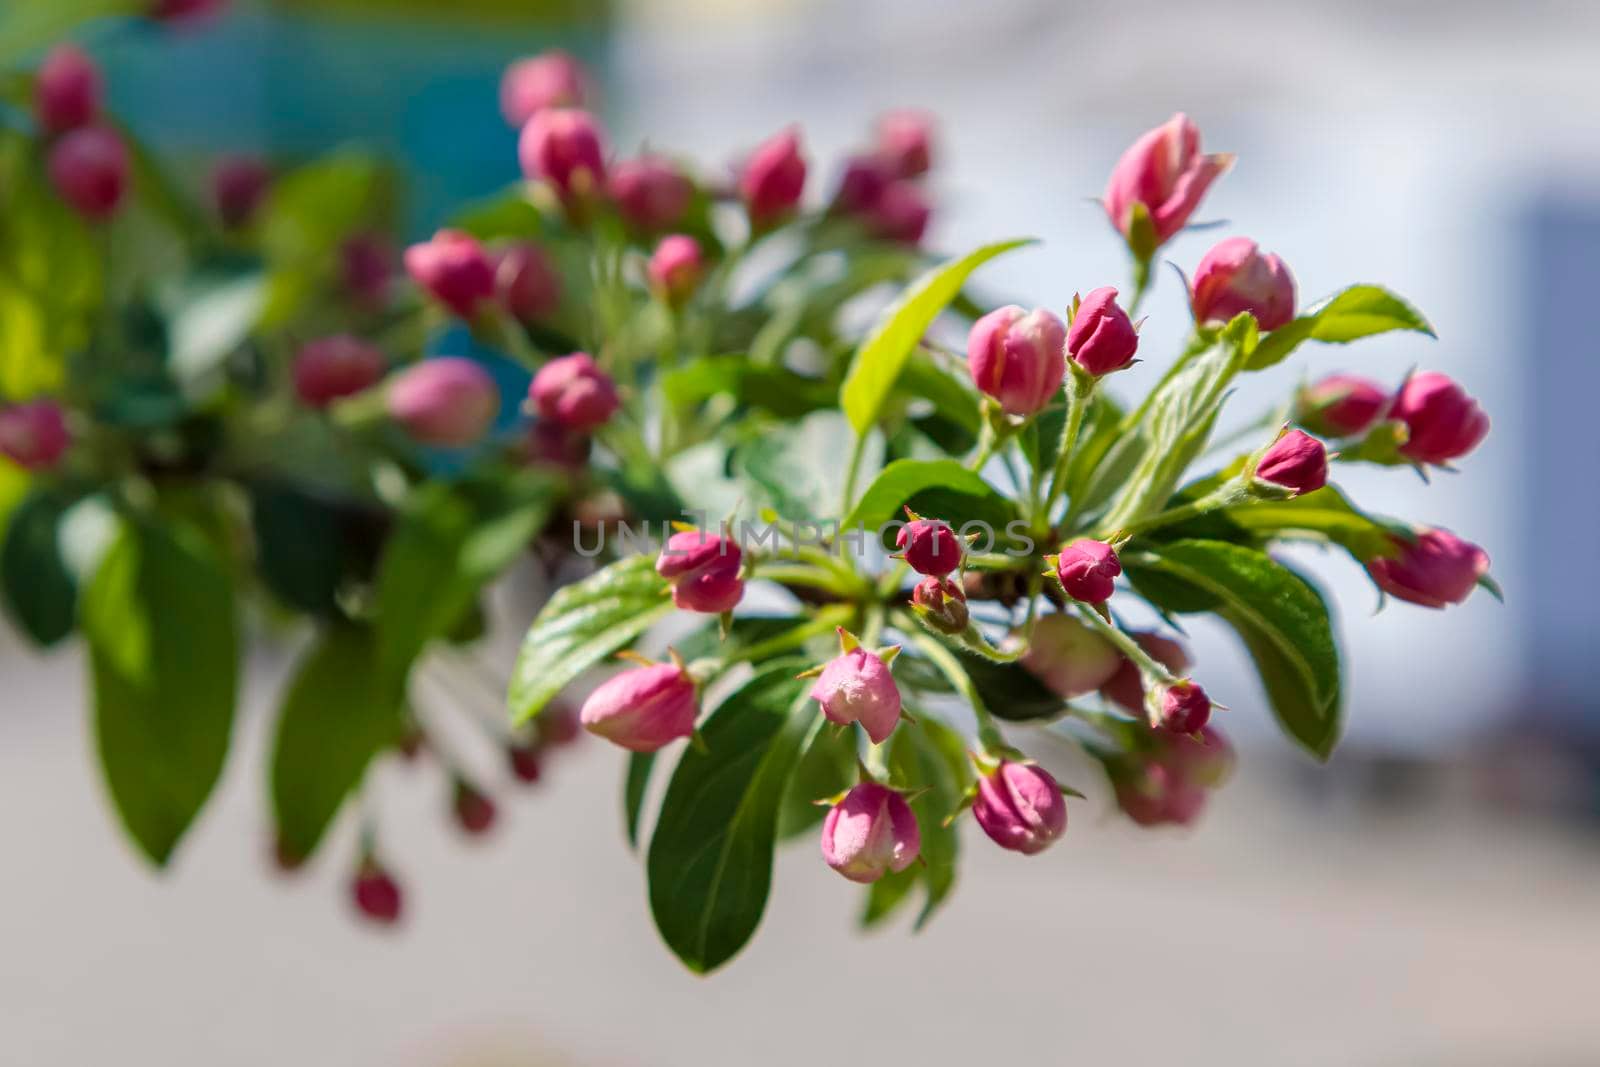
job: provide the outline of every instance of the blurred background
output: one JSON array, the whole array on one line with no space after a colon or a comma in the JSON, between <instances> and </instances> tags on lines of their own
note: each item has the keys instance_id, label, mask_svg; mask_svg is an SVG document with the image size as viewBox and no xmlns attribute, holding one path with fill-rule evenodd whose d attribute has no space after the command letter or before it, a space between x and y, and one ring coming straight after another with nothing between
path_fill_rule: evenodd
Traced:
<instances>
[{"instance_id":1,"label":"blurred background","mask_svg":"<svg viewBox=\"0 0 1600 1067\"><path fill-rule=\"evenodd\" d=\"M890 1058L940 1065L1027 1054L1036 1062L1373 1065L1600 1064L1589 962L1600 948L1600 698L1591 676L1600 645L1599 454L1589 399L1600 394L1600 349L1590 312L1600 276L1600 6L1585 0L1526 0L1514 10L1476 0L1236 0L1206 5L907 0L451 0L241 0L232 16L175 34L85 34L120 114L163 151L202 158L248 148L293 158L354 141L403 163L410 222L421 235L461 200L493 192L516 177L514 139L495 107L499 71L514 57L561 45L599 71L616 153L648 145L707 161L731 161L781 124L802 123L818 197L880 110L916 105L941 118L933 248L1034 233L1045 241L980 275L988 292L1059 308L1078 290L1125 282L1125 254L1092 201L1125 144L1178 109L1200 123L1207 148L1240 156L1203 211L1285 257L1307 302L1354 281L1383 282L1425 310L1440 340L1391 335L1348 349L1310 345L1292 368L1249 381L1234 410L1261 410L1303 375L1346 368L1395 383L1412 367L1447 371L1483 402L1495 429L1458 478L1340 467L1339 482L1370 511L1410 514L1483 544L1508 595L1434 613L1398 603L1376 616L1376 594L1352 563L1331 554L1310 561L1340 601L1347 652L1348 736L1328 767L1311 767L1273 735L1242 652L1225 633L1196 629L1192 644L1243 752L1241 771L1194 832L1140 832L1113 814L1090 766L1068 844L1030 862L992 848L969 849L960 897L926 932L853 933L854 896L803 847L783 854L762 936L726 973L694 980L654 941L640 869L619 834L620 759L594 745L560 764L481 848L463 843L441 815L449 785L427 766L379 768L392 852L404 856L414 906L399 934L372 933L329 904L348 872L329 858L292 883L269 876L260 759L267 708L294 649L260 651L224 786L167 876L154 878L122 843L96 784L77 652L37 659L0 632L0 1064L634 1065L805 1064ZM1181 283L1165 270L1149 302L1142 355L1175 351L1187 323ZM1181 235L1164 253L1186 271L1218 235ZM514 631L527 603L508 591L502 607Z\"/></svg>"}]
</instances>

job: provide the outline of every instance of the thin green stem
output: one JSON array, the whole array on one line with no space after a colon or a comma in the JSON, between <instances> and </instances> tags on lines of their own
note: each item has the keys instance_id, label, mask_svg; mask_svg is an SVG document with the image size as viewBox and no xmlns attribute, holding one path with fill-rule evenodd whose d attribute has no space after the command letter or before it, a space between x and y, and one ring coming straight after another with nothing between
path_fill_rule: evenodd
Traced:
<instances>
[{"instance_id":1,"label":"thin green stem","mask_svg":"<svg viewBox=\"0 0 1600 1067\"><path fill-rule=\"evenodd\" d=\"M769 657L773 654L803 645L815 636L831 631L845 623L855 611L851 605L831 605L820 610L812 620L765 641L758 642L742 648L735 648L723 661L724 667L741 662L753 662Z\"/></svg>"},{"instance_id":2,"label":"thin green stem","mask_svg":"<svg viewBox=\"0 0 1600 1067\"><path fill-rule=\"evenodd\" d=\"M1097 536L1123 538L1165 526L1172 525L1202 515L1242 503L1251 498L1248 489L1236 479L1228 482L1211 493L1187 504L1172 508L1111 530L1099 531Z\"/></svg>"},{"instance_id":3,"label":"thin green stem","mask_svg":"<svg viewBox=\"0 0 1600 1067\"><path fill-rule=\"evenodd\" d=\"M1162 664L1150 656L1139 644L1120 629L1105 620L1091 606L1075 600L1074 605L1085 621L1121 651L1145 674L1152 676L1165 685L1171 685L1179 680Z\"/></svg>"},{"instance_id":4,"label":"thin green stem","mask_svg":"<svg viewBox=\"0 0 1600 1067\"><path fill-rule=\"evenodd\" d=\"M1077 438L1081 429L1085 413L1092 399L1098 380L1079 371L1075 365L1069 368L1071 385L1069 411L1053 476L1041 510L1034 517L1035 528L1048 527L1051 511L1065 489Z\"/></svg>"},{"instance_id":5,"label":"thin green stem","mask_svg":"<svg viewBox=\"0 0 1600 1067\"><path fill-rule=\"evenodd\" d=\"M864 456L866 444L866 433L859 433L855 436L848 462L838 512L842 520L850 512L854 499L856 483Z\"/></svg>"}]
</instances>

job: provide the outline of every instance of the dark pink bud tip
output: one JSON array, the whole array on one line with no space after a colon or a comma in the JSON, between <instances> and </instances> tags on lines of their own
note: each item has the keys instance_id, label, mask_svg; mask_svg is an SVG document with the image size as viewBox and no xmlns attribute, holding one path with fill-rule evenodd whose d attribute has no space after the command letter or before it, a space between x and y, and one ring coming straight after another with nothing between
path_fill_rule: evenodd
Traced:
<instances>
[{"instance_id":1,"label":"dark pink bud tip","mask_svg":"<svg viewBox=\"0 0 1600 1067\"><path fill-rule=\"evenodd\" d=\"M494 824L497 812L492 799L477 788L464 781L457 781L453 798L453 811L456 822L465 833L475 836L486 833Z\"/></svg>"},{"instance_id":2,"label":"dark pink bud tip","mask_svg":"<svg viewBox=\"0 0 1600 1067\"><path fill-rule=\"evenodd\" d=\"M937 520L915 519L899 529L895 543L904 554L905 560L915 570L924 575L943 576L955 570L961 565L964 554L963 548L956 534L948 524Z\"/></svg>"},{"instance_id":3,"label":"dark pink bud tip","mask_svg":"<svg viewBox=\"0 0 1600 1067\"><path fill-rule=\"evenodd\" d=\"M1109 544L1084 537L1063 547L1057 563L1057 576L1069 596L1089 604L1099 604L1108 599L1114 590L1114 579L1122 574L1122 568L1116 554Z\"/></svg>"},{"instance_id":4,"label":"dark pink bud tip","mask_svg":"<svg viewBox=\"0 0 1600 1067\"><path fill-rule=\"evenodd\" d=\"M116 213L128 188L129 164L127 150L120 136L109 128L91 125L77 128L64 135L52 146L48 161L49 177L58 194L81 215L92 220L105 220Z\"/></svg>"},{"instance_id":5,"label":"dark pink bud tip","mask_svg":"<svg viewBox=\"0 0 1600 1067\"><path fill-rule=\"evenodd\" d=\"M361 914L369 920L381 925L392 925L398 921L402 912L402 893L400 887L389 873L370 859L364 862L351 884L352 899Z\"/></svg>"},{"instance_id":6,"label":"dark pink bud tip","mask_svg":"<svg viewBox=\"0 0 1600 1067\"><path fill-rule=\"evenodd\" d=\"M803 191L807 167L802 151L798 128L790 127L769 138L752 153L741 170L738 182L739 194L745 205L752 227L759 230L768 228L790 215L798 205Z\"/></svg>"},{"instance_id":7,"label":"dark pink bud tip","mask_svg":"<svg viewBox=\"0 0 1600 1067\"><path fill-rule=\"evenodd\" d=\"M534 784L540 780L542 771L542 753L538 744L529 742L513 744L507 749L507 761L514 778L525 784Z\"/></svg>"},{"instance_id":8,"label":"dark pink bud tip","mask_svg":"<svg viewBox=\"0 0 1600 1067\"><path fill-rule=\"evenodd\" d=\"M1209 720L1212 704L1210 698L1199 685L1187 680L1181 680L1168 686L1160 692L1156 725L1176 733L1191 734L1199 731Z\"/></svg>"},{"instance_id":9,"label":"dark pink bud tip","mask_svg":"<svg viewBox=\"0 0 1600 1067\"><path fill-rule=\"evenodd\" d=\"M59 134L91 123L98 116L101 104L102 80L98 67L86 53L75 45L68 43L57 46L48 54L38 70L35 86L35 114L40 127L48 134Z\"/></svg>"}]
</instances>

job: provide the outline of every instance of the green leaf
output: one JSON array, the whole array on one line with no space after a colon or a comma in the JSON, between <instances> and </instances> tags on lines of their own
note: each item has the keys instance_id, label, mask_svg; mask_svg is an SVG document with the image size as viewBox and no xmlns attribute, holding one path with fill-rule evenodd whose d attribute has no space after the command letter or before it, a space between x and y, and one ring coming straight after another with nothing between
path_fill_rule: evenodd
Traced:
<instances>
[{"instance_id":1,"label":"green leaf","mask_svg":"<svg viewBox=\"0 0 1600 1067\"><path fill-rule=\"evenodd\" d=\"M267 587L286 605L300 611L323 616L336 614L339 589L348 569L342 517L333 500L305 488L285 482L270 481L250 483L251 518L256 567Z\"/></svg>"},{"instance_id":2,"label":"green leaf","mask_svg":"<svg viewBox=\"0 0 1600 1067\"><path fill-rule=\"evenodd\" d=\"M1434 336L1433 328L1418 311L1402 298L1377 285L1354 285L1330 297L1311 310L1263 338L1245 365L1246 370L1259 370L1278 364L1305 340L1314 340L1329 343L1347 343L1361 338L1398 330L1414 331Z\"/></svg>"},{"instance_id":3,"label":"green leaf","mask_svg":"<svg viewBox=\"0 0 1600 1067\"><path fill-rule=\"evenodd\" d=\"M1259 550L1223 542L1190 540L1158 545L1145 552L1130 555L1124 561L1157 572L1189 589L1238 632L1253 657L1279 726L1314 756L1326 760L1337 741L1341 725L1341 683L1338 653L1325 601L1309 583ZM1168 601L1157 605L1174 612L1194 611L1194 601Z\"/></svg>"},{"instance_id":4,"label":"green leaf","mask_svg":"<svg viewBox=\"0 0 1600 1067\"><path fill-rule=\"evenodd\" d=\"M778 837L785 841L813 830L825 817L827 809L815 802L844 792L856 781L858 730L823 727L811 737L792 777L779 813Z\"/></svg>"},{"instance_id":5,"label":"green leaf","mask_svg":"<svg viewBox=\"0 0 1600 1067\"><path fill-rule=\"evenodd\" d=\"M510 565L524 550L548 517L549 497L543 483L531 482L487 499L473 495L466 487L433 482L418 491L409 502L384 551L377 574L377 614L381 663L390 679L400 679L429 641L447 635L474 605L481 588Z\"/></svg>"},{"instance_id":6,"label":"green leaf","mask_svg":"<svg viewBox=\"0 0 1600 1067\"><path fill-rule=\"evenodd\" d=\"M646 795L656 756L655 752L632 752L629 757L627 773L624 788L624 803L626 836L630 848L637 848L640 827Z\"/></svg>"},{"instance_id":7,"label":"green leaf","mask_svg":"<svg viewBox=\"0 0 1600 1067\"><path fill-rule=\"evenodd\" d=\"M766 410L784 418L799 418L813 411L832 407L836 397L835 390L819 379L803 376L785 368L755 364L743 355L701 357L668 372L661 379L662 392L668 406L679 409L689 409L715 396L731 396L742 405Z\"/></svg>"},{"instance_id":8,"label":"green leaf","mask_svg":"<svg viewBox=\"0 0 1600 1067\"><path fill-rule=\"evenodd\" d=\"M55 492L36 490L29 494L13 513L0 550L0 588L7 611L27 635L40 647L49 647L66 637L74 627L77 611L77 583L64 561L58 541L62 520L75 502Z\"/></svg>"},{"instance_id":9,"label":"green leaf","mask_svg":"<svg viewBox=\"0 0 1600 1067\"><path fill-rule=\"evenodd\" d=\"M1344 547L1356 561L1362 563L1372 559L1397 554L1396 535L1407 541L1413 538L1410 528L1393 521L1371 517L1357 508L1332 485L1291 499L1278 501L1256 501L1226 510L1224 514L1232 524L1262 539L1309 538L1327 541Z\"/></svg>"},{"instance_id":10,"label":"green leaf","mask_svg":"<svg viewBox=\"0 0 1600 1067\"><path fill-rule=\"evenodd\" d=\"M233 589L228 576L203 540L181 527L168 528L141 521L130 526L107 554L85 592L82 613L92 673L97 748L109 791L124 825L146 857L163 866L214 787L226 758L234 712L239 649Z\"/></svg>"},{"instance_id":11,"label":"green leaf","mask_svg":"<svg viewBox=\"0 0 1600 1067\"><path fill-rule=\"evenodd\" d=\"M747 943L759 923L768 896L780 803L808 735L819 729L824 721L807 699L804 681L795 678L796 663L773 664L725 700L702 728L705 750L687 749L676 768L663 801L647 859L651 910L661 937L690 970L704 975L727 962Z\"/></svg>"},{"instance_id":12,"label":"green leaf","mask_svg":"<svg viewBox=\"0 0 1600 1067\"><path fill-rule=\"evenodd\" d=\"M909 503L919 514L944 520L958 530L966 521L986 522L997 538L1003 537L1005 525L1015 517L1015 508L980 476L954 460L897 460L884 468L862 495L842 524L845 529L863 528L875 532L892 520L904 520L903 507Z\"/></svg>"},{"instance_id":13,"label":"green leaf","mask_svg":"<svg viewBox=\"0 0 1600 1067\"><path fill-rule=\"evenodd\" d=\"M209 274L190 279L173 295L168 322L170 345L168 368L187 396L202 397L220 386L222 363L248 338L267 304L267 281L259 270L244 273Z\"/></svg>"},{"instance_id":14,"label":"green leaf","mask_svg":"<svg viewBox=\"0 0 1600 1067\"><path fill-rule=\"evenodd\" d=\"M380 677L375 635L370 626L334 623L307 649L288 688L277 723L270 768L271 797L279 842L288 855L301 859L310 858L346 797L356 788L372 758L399 738L404 730L401 702Z\"/></svg>"},{"instance_id":15,"label":"green leaf","mask_svg":"<svg viewBox=\"0 0 1600 1067\"><path fill-rule=\"evenodd\" d=\"M841 441L848 440L849 429L836 411L817 411L796 423L767 428L735 449L732 459L734 470L743 477L749 500L757 504L770 504L781 517L798 522L817 521L819 517L832 514L843 491L844 466L836 453Z\"/></svg>"},{"instance_id":16,"label":"green leaf","mask_svg":"<svg viewBox=\"0 0 1600 1067\"><path fill-rule=\"evenodd\" d=\"M973 271L989 260L1005 252L1032 243L1032 239L1019 239L987 245L925 273L886 311L857 351L840 391L840 405L857 435L864 434L874 425L885 400L910 355L938 315L954 299Z\"/></svg>"},{"instance_id":17,"label":"green leaf","mask_svg":"<svg viewBox=\"0 0 1600 1067\"><path fill-rule=\"evenodd\" d=\"M629 643L673 610L666 581L656 574L651 556L628 556L577 583L560 589L539 613L527 633L513 671L508 698L513 724L521 724L534 716L577 676Z\"/></svg>"},{"instance_id":18,"label":"green leaf","mask_svg":"<svg viewBox=\"0 0 1600 1067\"><path fill-rule=\"evenodd\" d=\"M1060 716L1066 706L1065 702L1018 663L1000 663L981 658L965 657L961 662L989 711L1000 719L1021 722L1052 719Z\"/></svg>"}]
</instances>

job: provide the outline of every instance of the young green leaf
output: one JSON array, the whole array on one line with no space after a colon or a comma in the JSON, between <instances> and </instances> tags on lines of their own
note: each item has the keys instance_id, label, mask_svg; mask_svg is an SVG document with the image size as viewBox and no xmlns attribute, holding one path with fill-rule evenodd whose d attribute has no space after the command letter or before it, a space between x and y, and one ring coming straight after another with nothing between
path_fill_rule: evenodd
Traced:
<instances>
[{"instance_id":1,"label":"young green leaf","mask_svg":"<svg viewBox=\"0 0 1600 1067\"><path fill-rule=\"evenodd\" d=\"M561 690L586 670L626 645L673 610L666 582L655 573L655 560L644 555L626 557L577 583L560 589L537 615L524 640L511 679L508 701L513 724L521 724L539 713Z\"/></svg>"},{"instance_id":2,"label":"young green leaf","mask_svg":"<svg viewBox=\"0 0 1600 1067\"><path fill-rule=\"evenodd\" d=\"M874 532L890 521L904 518L902 507L908 504L932 518L942 519L957 529L967 521L983 521L998 535L1003 534L1006 523L1015 517L1015 511L1008 501L981 477L954 460L898 460L885 467L862 495L842 524L845 529L863 528Z\"/></svg>"},{"instance_id":3,"label":"young green leaf","mask_svg":"<svg viewBox=\"0 0 1600 1067\"><path fill-rule=\"evenodd\" d=\"M984 245L963 257L944 264L922 275L882 316L857 351L840 391L840 405L858 436L866 433L875 423L884 402L911 353L936 318L957 295L971 273L987 261L1010 250L1032 243L1032 239L1019 239Z\"/></svg>"},{"instance_id":4,"label":"young green leaf","mask_svg":"<svg viewBox=\"0 0 1600 1067\"><path fill-rule=\"evenodd\" d=\"M1396 330L1414 331L1434 336L1433 328L1418 311L1402 298L1377 285L1354 285L1328 298L1303 315L1265 336L1245 364L1245 370L1261 370L1281 362L1306 340L1341 343Z\"/></svg>"},{"instance_id":5,"label":"young green leaf","mask_svg":"<svg viewBox=\"0 0 1600 1067\"><path fill-rule=\"evenodd\" d=\"M1124 554L1124 566L1131 567L1136 585L1162 609L1181 613L1196 610L1197 602L1208 605L1238 632L1251 654L1264 683L1273 713L1286 733L1317 758L1326 760L1336 743L1341 725L1341 683L1339 658L1327 607L1320 594L1306 581L1259 550L1223 542L1186 540L1152 546L1148 551ZM1191 592L1183 600L1162 595L1136 575L1146 569Z\"/></svg>"},{"instance_id":6,"label":"young green leaf","mask_svg":"<svg viewBox=\"0 0 1600 1067\"><path fill-rule=\"evenodd\" d=\"M795 661L771 665L726 699L703 726L704 751L685 750L667 789L647 856L650 904L658 930L672 951L694 972L705 974L727 962L747 943L759 923L768 896L780 804L806 740L825 721L806 697L806 684L795 677Z\"/></svg>"},{"instance_id":7,"label":"young green leaf","mask_svg":"<svg viewBox=\"0 0 1600 1067\"><path fill-rule=\"evenodd\" d=\"M41 647L49 647L66 637L75 625L77 609L77 583L62 558L58 537L62 519L74 502L56 493L36 489L14 510L0 550L0 588L7 611L29 637Z\"/></svg>"},{"instance_id":8,"label":"young green leaf","mask_svg":"<svg viewBox=\"0 0 1600 1067\"><path fill-rule=\"evenodd\" d=\"M233 721L239 649L233 590L228 576L203 540L182 528L169 528L142 521L130 525L109 551L86 590L82 606L83 628L88 640L93 687L96 743L110 794L128 832L150 861L163 866L215 786L226 756Z\"/></svg>"},{"instance_id":9,"label":"young green leaf","mask_svg":"<svg viewBox=\"0 0 1600 1067\"><path fill-rule=\"evenodd\" d=\"M310 858L346 797L356 788L372 758L401 736L404 726L399 696L380 676L375 634L369 626L344 623L331 623L303 656L286 693L276 727L270 770L271 795L279 844L287 855L300 859Z\"/></svg>"}]
</instances>

